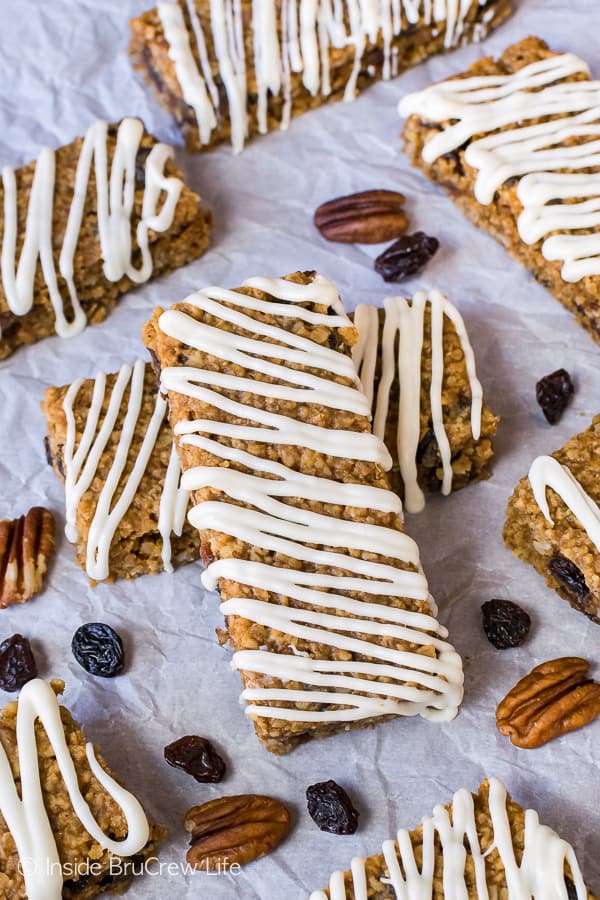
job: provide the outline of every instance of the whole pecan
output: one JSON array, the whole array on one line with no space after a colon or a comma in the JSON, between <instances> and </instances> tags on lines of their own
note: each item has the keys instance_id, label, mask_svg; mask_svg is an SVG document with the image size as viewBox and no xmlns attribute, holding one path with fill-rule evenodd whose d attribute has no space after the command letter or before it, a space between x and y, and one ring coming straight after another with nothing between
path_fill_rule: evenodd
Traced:
<instances>
[{"instance_id":1,"label":"whole pecan","mask_svg":"<svg viewBox=\"0 0 600 900\"><path fill-rule=\"evenodd\" d=\"M509 735L512 743L521 748L533 748L538 747L562 735L586 725L600 715L600 684L588 678L589 664L584 658L566 657L545 662L533 669L531 673L519 681L497 707L496 720L499 733Z\"/></svg>"},{"instance_id":2,"label":"whole pecan","mask_svg":"<svg viewBox=\"0 0 600 900\"><path fill-rule=\"evenodd\" d=\"M253 795L239 795L219 798L190 809L185 818L185 829L191 833L191 843L186 858L191 867L204 871L222 871L228 869L234 864L242 865L264 856L278 845L287 835L290 829L290 819L288 811L282 803L267 796Z\"/></svg>"},{"instance_id":3,"label":"whole pecan","mask_svg":"<svg viewBox=\"0 0 600 900\"><path fill-rule=\"evenodd\" d=\"M50 558L54 550L55 528L54 518L51 512L41 507L34 507L16 520L0 520L0 607L6 607L15 603L22 603L30 599L40 591Z\"/></svg>"},{"instance_id":4,"label":"whole pecan","mask_svg":"<svg viewBox=\"0 0 600 900\"><path fill-rule=\"evenodd\" d=\"M396 238L405 232L408 226L408 220L403 208L405 197L398 192L387 190L369 190L331 200L319 206L314 215L314 223L322 235L329 241L352 243L381 243Z\"/></svg>"}]
</instances>

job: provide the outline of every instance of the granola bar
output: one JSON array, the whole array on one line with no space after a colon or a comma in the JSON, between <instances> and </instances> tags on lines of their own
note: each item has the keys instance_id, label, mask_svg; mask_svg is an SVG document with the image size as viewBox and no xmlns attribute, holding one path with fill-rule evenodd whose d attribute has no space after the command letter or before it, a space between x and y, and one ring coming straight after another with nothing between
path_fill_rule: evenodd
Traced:
<instances>
[{"instance_id":1,"label":"granola bar","mask_svg":"<svg viewBox=\"0 0 600 900\"><path fill-rule=\"evenodd\" d=\"M588 65L572 53L553 53L539 38L530 37L508 48L498 60L481 59L459 76L402 98L399 111L408 118L404 130L404 145L412 163L445 189L467 218L496 238L517 259L568 309L595 340L600 341L600 217L597 198L600 182L600 158L594 138L599 127L600 81L590 81Z\"/></svg>"},{"instance_id":2,"label":"granola bar","mask_svg":"<svg viewBox=\"0 0 600 900\"><path fill-rule=\"evenodd\" d=\"M228 0L180 0L176 2L159 2L156 7L132 21L130 52L135 67L141 71L160 101L181 128L189 151L202 151L228 140L237 154L248 138L276 129L286 129L292 117L332 100L352 100L358 92L377 81L392 78L431 55L483 37L508 17L512 8L511 0L443 0L434 4L428 2L367 0L360 3L301 0L264 0L258 5L249 0L234 3Z\"/></svg>"},{"instance_id":3,"label":"granola bar","mask_svg":"<svg viewBox=\"0 0 600 900\"><path fill-rule=\"evenodd\" d=\"M595 622L600 623L600 487L597 468L600 460L600 415L595 417L590 427L572 438L559 450L549 456L541 456L534 460L528 475L519 482L508 504L504 529L504 541L516 556L531 564L545 579L547 584L574 607Z\"/></svg>"},{"instance_id":4,"label":"granola bar","mask_svg":"<svg viewBox=\"0 0 600 900\"><path fill-rule=\"evenodd\" d=\"M462 663L438 622L414 542L402 531L400 499L390 490L385 471L392 461L382 441L370 433L370 403L361 390L350 354L357 333L344 313L335 285L314 273L297 273L284 279L252 278L236 291L207 287L165 313L159 309L144 330L144 339L161 374L161 389L169 398L169 415L184 473L182 485L193 492L190 521L200 530L205 588L218 588L236 669L241 672L247 709L261 742L272 752L283 754L307 738L371 724L391 716L418 714L437 721L455 716L462 694Z\"/></svg>"},{"instance_id":5,"label":"granola bar","mask_svg":"<svg viewBox=\"0 0 600 900\"><path fill-rule=\"evenodd\" d=\"M181 266L200 256L208 247L211 224L210 214L200 206L200 198L183 183L182 175L172 160L173 149L154 140L138 119L123 119L117 126L98 121L91 125L85 136L55 151L49 148L42 149L37 160L16 170L4 166L0 183L0 237L3 257L0 284L0 360L24 345L31 344L55 333L64 338L81 333L88 322L100 322L128 288Z\"/></svg>"},{"instance_id":6,"label":"granola bar","mask_svg":"<svg viewBox=\"0 0 600 900\"><path fill-rule=\"evenodd\" d=\"M22 688L18 702L10 703L0 713L0 843L0 895L6 900L62 900L88 900L106 892L122 893L142 867L145 860L154 857L163 830L149 823L138 800L116 782L103 760L86 741L83 732L67 710L57 703L56 693L62 693L63 683L55 680L52 685L35 678Z\"/></svg>"},{"instance_id":7,"label":"granola bar","mask_svg":"<svg viewBox=\"0 0 600 900\"><path fill-rule=\"evenodd\" d=\"M166 416L166 402L157 391L156 380L150 365L138 360L133 366L126 364L115 375L98 374L95 379L79 379L70 386L48 388L42 405L48 428L46 443L48 460L65 485L66 503L66 535L77 546L77 560L94 582L156 573L199 558L199 543L196 531L186 520L189 494L180 487L180 468Z\"/></svg>"},{"instance_id":8,"label":"granola bar","mask_svg":"<svg viewBox=\"0 0 600 900\"><path fill-rule=\"evenodd\" d=\"M498 420L483 401L482 386L477 378L474 355L461 314L438 290L427 292L419 291L410 301L401 297L387 297L383 309L365 305L357 307L354 320L359 336L353 355L365 392L373 404L373 432L383 439L393 459L393 467L389 475L392 487L403 497L405 510L418 513L424 506L424 491L441 491L444 495L475 480L488 477L493 451L491 439L496 431Z\"/></svg>"},{"instance_id":9,"label":"granola bar","mask_svg":"<svg viewBox=\"0 0 600 900\"><path fill-rule=\"evenodd\" d=\"M449 897L508 898L515 896L553 898L557 900L597 900L586 886L573 848L551 829L540 824L538 813L532 810L525 810L510 798L501 782L494 777L483 782L476 795L464 789L457 791L448 807L439 806L413 831L400 830L395 840L384 841L382 853L365 859L356 856L349 872L333 872L327 890L313 892L309 900L396 900L403 897L442 900Z\"/></svg>"}]
</instances>

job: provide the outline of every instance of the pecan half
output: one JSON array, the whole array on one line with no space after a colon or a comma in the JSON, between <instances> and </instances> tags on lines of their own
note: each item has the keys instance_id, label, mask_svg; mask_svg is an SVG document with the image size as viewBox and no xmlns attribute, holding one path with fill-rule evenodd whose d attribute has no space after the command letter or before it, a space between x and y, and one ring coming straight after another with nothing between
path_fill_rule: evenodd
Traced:
<instances>
[{"instance_id":1,"label":"pecan half","mask_svg":"<svg viewBox=\"0 0 600 900\"><path fill-rule=\"evenodd\" d=\"M403 208L405 197L398 192L386 190L370 190L334 199L319 206L314 215L314 223L324 238L330 241L353 243L380 243L397 238L405 232L408 226L408 220Z\"/></svg>"},{"instance_id":2,"label":"pecan half","mask_svg":"<svg viewBox=\"0 0 600 900\"><path fill-rule=\"evenodd\" d=\"M0 520L0 607L4 608L12 604L26 602L41 590L49 560L54 550L55 534L55 525L52 513L41 507L33 507L28 513L15 520Z\"/></svg>"},{"instance_id":3,"label":"pecan half","mask_svg":"<svg viewBox=\"0 0 600 900\"><path fill-rule=\"evenodd\" d=\"M290 819L288 811L282 803L269 797L257 795L239 795L219 798L190 809L185 818L185 829L191 833L191 843L186 858L190 865L203 871L221 871L229 869L233 864L242 865L264 856L279 844L287 835L290 829Z\"/></svg>"},{"instance_id":4,"label":"pecan half","mask_svg":"<svg viewBox=\"0 0 600 900\"><path fill-rule=\"evenodd\" d=\"M589 664L584 658L565 657L543 663L518 682L497 707L496 722L500 733L509 735L512 743L521 748L533 748L538 747L564 734L582 727L594 720L600 713L600 684L588 678Z\"/></svg>"}]
</instances>

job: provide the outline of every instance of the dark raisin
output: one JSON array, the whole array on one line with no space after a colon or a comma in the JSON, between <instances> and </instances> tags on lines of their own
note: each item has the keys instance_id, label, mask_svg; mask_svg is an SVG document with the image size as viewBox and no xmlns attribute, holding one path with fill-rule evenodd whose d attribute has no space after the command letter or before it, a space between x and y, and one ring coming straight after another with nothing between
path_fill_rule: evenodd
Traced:
<instances>
[{"instance_id":1,"label":"dark raisin","mask_svg":"<svg viewBox=\"0 0 600 900\"><path fill-rule=\"evenodd\" d=\"M428 236L422 232L417 232L411 235L404 235L392 244L381 254L375 260L375 271L379 273L386 282L397 282L417 272L431 259L438 249L439 243L436 238Z\"/></svg>"},{"instance_id":2,"label":"dark raisin","mask_svg":"<svg viewBox=\"0 0 600 900\"><path fill-rule=\"evenodd\" d=\"M431 468L438 465L440 461L439 446L433 430L429 429L420 441L417 448L416 457L416 462L427 468Z\"/></svg>"},{"instance_id":3,"label":"dark raisin","mask_svg":"<svg viewBox=\"0 0 600 900\"><path fill-rule=\"evenodd\" d=\"M90 674L106 678L115 676L124 670L124 653L122 639L109 625L102 623L88 623L79 627L72 638L72 651L78 663Z\"/></svg>"},{"instance_id":4,"label":"dark raisin","mask_svg":"<svg viewBox=\"0 0 600 900\"><path fill-rule=\"evenodd\" d=\"M483 621L483 628L487 638L497 649L506 649L519 646L524 642L530 630L531 620L527 612L511 600L493 599L484 603L481 608Z\"/></svg>"},{"instance_id":5,"label":"dark raisin","mask_svg":"<svg viewBox=\"0 0 600 900\"><path fill-rule=\"evenodd\" d=\"M587 599L590 593L583 574L579 568L574 563L562 556L554 556L549 563L549 568L550 572L574 598L581 601Z\"/></svg>"},{"instance_id":6,"label":"dark raisin","mask_svg":"<svg viewBox=\"0 0 600 900\"><path fill-rule=\"evenodd\" d=\"M565 885L567 892L567 896L568 900L578 900L578 895L577 890L574 884L571 879L565 876Z\"/></svg>"},{"instance_id":7,"label":"dark raisin","mask_svg":"<svg viewBox=\"0 0 600 900\"><path fill-rule=\"evenodd\" d=\"M332 780L309 786L306 790L308 813L321 830L327 832L339 835L353 834L357 831L359 813L354 807L346 791Z\"/></svg>"},{"instance_id":8,"label":"dark raisin","mask_svg":"<svg viewBox=\"0 0 600 900\"><path fill-rule=\"evenodd\" d=\"M174 767L182 769L187 773L193 776L196 781L203 783L216 783L221 781L225 773L226 766L224 761L209 740L199 736L194 735L182 737L164 748L164 757L168 764Z\"/></svg>"},{"instance_id":9,"label":"dark raisin","mask_svg":"<svg viewBox=\"0 0 600 900\"><path fill-rule=\"evenodd\" d=\"M536 399L542 410L547 421L552 425L556 424L560 419L574 391L574 386L569 373L562 368L539 380L536 385Z\"/></svg>"},{"instance_id":10,"label":"dark raisin","mask_svg":"<svg viewBox=\"0 0 600 900\"><path fill-rule=\"evenodd\" d=\"M37 677L37 668L30 644L28 639L17 633L0 644L0 689L10 692L15 692L22 688L27 682Z\"/></svg>"},{"instance_id":11,"label":"dark raisin","mask_svg":"<svg viewBox=\"0 0 600 900\"><path fill-rule=\"evenodd\" d=\"M136 155L135 174L136 187L144 187L146 180L146 162L152 148L150 147L140 147Z\"/></svg>"}]
</instances>

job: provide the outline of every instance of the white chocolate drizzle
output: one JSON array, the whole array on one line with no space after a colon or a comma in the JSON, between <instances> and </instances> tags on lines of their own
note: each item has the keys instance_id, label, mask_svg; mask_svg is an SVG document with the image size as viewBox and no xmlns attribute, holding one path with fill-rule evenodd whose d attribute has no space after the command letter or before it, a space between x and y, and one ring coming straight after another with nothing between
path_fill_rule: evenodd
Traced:
<instances>
[{"instance_id":1,"label":"white chocolate drizzle","mask_svg":"<svg viewBox=\"0 0 600 900\"><path fill-rule=\"evenodd\" d=\"M413 540L399 530L340 518L284 502L288 498L402 514L400 499L391 491L363 484L347 484L298 472L281 463L228 445L229 441L296 446L339 458L373 461L388 469L392 462L382 440L371 434L319 426L250 405L252 395L355 412L367 418L371 410L350 357L285 328L297 320L330 328L351 328L334 285L318 275L308 286L281 279L253 278L243 285L264 291L279 303L212 286L191 296L184 302L253 336L238 334L199 321L181 310L168 310L158 319L161 331L182 343L246 370L244 377L193 367L165 367L161 376L161 391L182 393L248 424L231 424L217 417L176 423L175 432L180 444L195 446L222 461L221 465L202 465L185 471L181 485L190 492L209 487L224 497L197 503L188 518L201 531L212 530L297 561L297 569L227 557L210 563L203 576L204 586L214 590L222 578L245 586L250 596L230 598L220 604L225 616L239 616L304 641L349 652L355 658L345 661L312 655L273 652L265 648L235 652L232 662L235 669L257 673L284 682L301 682L306 688L254 687L242 691L249 715L308 722L349 722L382 715L419 715L440 721L453 718L462 697L462 668L459 654L446 642L447 632L435 619L436 612ZM429 601L429 613L419 613L380 602L380 596ZM432 657L411 649L400 650L389 646L389 638L436 651ZM247 314L252 311L278 316L282 325L273 326ZM293 606L263 599L265 591L291 599ZM396 565L363 558L354 551L389 557ZM314 301L331 309L326 314L301 305ZM310 711L299 707L308 700L329 707ZM343 574L315 573L315 567L335 568ZM370 601L353 599L348 592L370 594ZM276 384L252 377L254 373L274 377ZM333 375L344 376L353 387L334 382ZM243 404L227 394L244 396ZM311 366L312 373L292 366Z\"/></svg>"},{"instance_id":2,"label":"white chocolate drizzle","mask_svg":"<svg viewBox=\"0 0 600 900\"><path fill-rule=\"evenodd\" d=\"M600 275L600 81L564 81L570 76L589 73L586 63L573 54L563 54L536 61L510 75L477 76L443 82L403 98L399 107L402 116L414 114L429 120L444 123L444 129L426 141L422 154L427 164L469 142L465 152L465 161L476 170L475 197L484 206L493 202L496 191L511 178L518 178L517 194L523 208L517 223L520 237L528 246L543 240L541 251L547 261L562 261L561 276L565 282L576 282L587 276ZM527 124L541 117L553 117L537 124Z\"/></svg>"},{"instance_id":3,"label":"white chocolate drizzle","mask_svg":"<svg viewBox=\"0 0 600 900\"><path fill-rule=\"evenodd\" d=\"M444 496L451 492L453 477L450 446L443 420L442 395L444 371L444 351L443 338L444 316L452 322L462 347L471 391L471 427L473 438L478 441L481 432L482 388L477 376L474 355L462 317L457 309L437 289L426 293L419 290L410 301L400 297L389 297L384 301L385 317L381 343L381 374L375 395L375 379L380 330L377 307L359 304L353 320L360 336L352 354L364 389L374 408L373 432L384 441L390 409L390 393L395 377L399 380L397 452L404 489L404 508L412 514L424 509L425 499L417 479L417 456L421 424L421 376L426 306L430 306L431 336L431 369L430 406L433 429L441 457L443 473L441 491ZM399 347L395 353L396 339Z\"/></svg>"},{"instance_id":4,"label":"white chocolate drizzle","mask_svg":"<svg viewBox=\"0 0 600 900\"><path fill-rule=\"evenodd\" d=\"M120 492L118 488L124 472L134 453L133 444L144 397L145 362L139 359L133 366L126 364L121 367L109 396L106 411L102 417L102 409L107 397L107 376L101 372L96 377L82 435L77 446L74 406L84 380L79 378L68 387L63 403L67 426L63 456L65 476L66 516L65 534L72 543L78 541L77 514L79 503L97 475L98 469L119 417L124 408L125 412L118 443L106 479L98 497L88 534L86 552L86 571L90 578L100 582L110 575L110 550L115 533L136 495L165 419L167 403L157 391L154 410L131 469ZM189 495L180 485L180 467L176 451L172 448L162 490L157 529L161 535L163 567L167 571L172 572L171 549L171 534L182 535Z\"/></svg>"},{"instance_id":5,"label":"white chocolate drizzle","mask_svg":"<svg viewBox=\"0 0 600 900\"><path fill-rule=\"evenodd\" d=\"M422 861L419 867L408 831L400 829L395 840L384 841L382 850L389 878L382 873L378 881L393 888L395 900L432 900L434 893L434 877L437 859L442 858L443 896L449 900L464 900L475 895L480 900L493 900L499 887L489 887L486 874L486 858L494 847L497 851L503 866L507 900L568 900L564 864L568 864L578 900L586 900L588 894L574 850L550 828L541 824L537 812L530 810L525 811L523 852L520 865L516 862L515 850L508 814L506 789L498 779L490 778L489 783L489 811L493 832L493 841L484 853L481 848L472 793L463 788L453 796L451 816L445 806L436 806L431 817L424 817L422 824ZM365 859L356 856L351 863L352 897L356 900L369 900ZM343 871L336 871L330 878L328 898L324 891L314 891L309 900L348 900ZM472 858L476 895L468 889L464 873L468 852ZM441 855L436 848L436 834L441 846Z\"/></svg>"},{"instance_id":6,"label":"white chocolate drizzle","mask_svg":"<svg viewBox=\"0 0 600 900\"><path fill-rule=\"evenodd\" d=\"M17 178L14 170L6 165L1 171L4 199L4 231L2 241L1 265L2 285L9 310L16 316L24 316L33 308L35 281L39 263L54 313L56 334L64 338L79 334L86 326L86 316L81 306L75 282L74 260L81 228L92 168L95 180L97 225L105 279L116 283L125 276L138 285L151 277L153 264L148 231L165 232L171 226L183 184L179 178L165 176L164 167L173 154L172 148L160 143L154 144L145 161L145 186L141 215L136 227L136 243L142 258L138 268L133 261L132 223L134 204L136 158L144 132L143 124L138 119L126 118L119 125L113 159L109 169L107 149L108 124L98 120L88 130L82 142L67 223L61 246L57 272L54 259L56 239L53 229L56 153L48 147L42 149L37 160L29 198L25 234L18 264L16 257L19 232ZM71 320L67 319L65 300L58 281L59 275L66 282L72 312ZM159 209L162 194L165 198Z\"/></svg>"},{"instance_id":7,"label":"white chocolate drizzle","mask_svg":"<svg viewBox=\"0 0 600 900\"><path fill-rule=\"evenodd\" d=\"M230 121L232 146L235 153L242 151L248 132L248 70L252 68L256 78L257 106L256 112L258 131L264 134L268 129L268 101L270 96L281 97L283 101L280 128L287 129L291 113L291 77L301 72L303 86L314 96L331 94L329 53L331 49L354 48L354 65L344 92L344 101L353 100L365 50L368 44L375 44L381 34L384 49L383 78L387 80L398 72L398 51L391 45L407 25L439 23L444 29L446 49L455 46L461 41L466 15L480 0L320 0L252 0L253 60L246 61L243 36L242 8L240 0L210 0L210 24L205 32L196 8L196 0L180 0L180 2L159 2L157 8L183 99L194 111L202 145L210 142L212 133L227 115ZM227 94L227 109L222 108L207 48L213 44L218 74ZM191 28L186 24L185 9Z\"/></svg>"},{"instance_id":8,"label":"white chocolate drizzle","mask_svg":"<svg viewBox=\"0 0 600 900\"><path fill-rule=\"evenodd\" d=\"M563 465L551 456L540 456L535 459L530 468L528 477L536 501L541 512L550 524L554 525L550 512L546 495L547 487L556 492L568 508L581 524L598 552L600 552L600 509L597 504L586 492L567 466Z\"/></svg>"},{"instance_id":9,"label":"white chocolate drizzle","mask_svg":"<svg viewBox=\"0 0 600 900\"><path fill-rule=\"evenodd\" d=\"M57 698L50 685L40 679L33 679L22 688L18 703L16 730L20 792L19 796L7 754L0 744L0 811L13 838L19 855L28 900L58 900L62 897L63 877L60 858L43 798L34 723L38 718L51 745L74 811L85 830L103 849L122 857L130 857L144 848L149 838L149 824L139 801L115 781L98 763L91 743L86 743L86 754L91 771L104 789L120 807L127 824L127 837L120 841L109 838L98 825L78 786L78 776L66 741Z\"/></svg>"}]
</instances>

